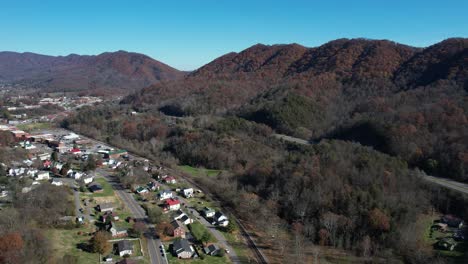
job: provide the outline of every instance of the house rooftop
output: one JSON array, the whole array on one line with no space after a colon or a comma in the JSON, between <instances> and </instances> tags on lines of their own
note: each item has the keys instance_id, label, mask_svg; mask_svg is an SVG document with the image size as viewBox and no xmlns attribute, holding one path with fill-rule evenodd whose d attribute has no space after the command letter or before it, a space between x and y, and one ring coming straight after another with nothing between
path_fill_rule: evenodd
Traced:
<instances>
[{"instance_id":1,"label":"house rooftop","mask_svg":"<svg viewBox=\"0 0 468 264\"><path fill-rule=\"evenodd\" d=\"M131 241L127 240L122 240L118 242L118 247L119 251L132 250L133 250L133 245Z\"/></svg>"},{"instance_id":2,"label":"house rooftop","mask_svg":"<svg viewBox=\"0 0 468 264\"><path fill-rule=\"evenodd\" d=\"M171 222L171 224L174 228L175 229L180 228L178 227L182 228L183 228L183 227L182 223L177 220L175 220Z\"/></svg>"},{"instance_id":3,"label":"house rooftop","mask_svg":"<svg viewBox=\"0 0 468 264\"><path fill-rule=\"evenodd\" d=\"M185 252L193 252L187 239L180 239L173 242L173 248L176 253Z\"/></svg>"},{"instance_id":4,"label":"house rooftop","mask_svg":"<svg viewBox=\"0 0 468 264\"><path fill-rule=\"evenodd\" d=\"M180 201L176 199L171 198L166 200L167 205L171 206L174 205L180 204Z\"/></svg>"},{"instance_id":5,"label":"house rooftop","mask_svg":"<svg viewBox=\"0 0 468 264\"><path fill-rule=\"evenodd\" d=\"M99 204L100 209L107 209L112 208L114 207L112 203L101 203L103 204Z\"/></svg>"}]
</instances>

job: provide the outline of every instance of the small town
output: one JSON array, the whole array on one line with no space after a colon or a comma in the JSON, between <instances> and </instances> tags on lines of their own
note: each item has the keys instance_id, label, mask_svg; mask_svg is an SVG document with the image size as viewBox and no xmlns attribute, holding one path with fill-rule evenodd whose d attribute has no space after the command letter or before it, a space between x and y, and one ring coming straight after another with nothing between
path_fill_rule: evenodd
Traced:
<instances>
[{"instance_id":1,"label":"small town","mask_svg":"<svg viewBox=\"0 0 468 264\"><path fill-rule=\"evenodd\" d=\"M50 129L28 133L10 125L0 125L0 132L10 133L16 143L15 147L25 149L28 159L12 162L10 166L0 164L7 176L22 183L21 193L26 194L43 185L49 185L70 190L73 194L74 214L61 217L59 226L73 226L72 230L64 232L57 230L51 231L54 236L69 236L74 239L65 242L77 245L92 236L99 245L98 255L81 247L76 254L83 254L90 261L109 263L138 263L139 259L144 263L155 257L160 258L162 263L179 263L176 259L208 259L208 263L238 262L236 254L224 236L230 236L238 228L214 201L205 195L203 191L194 186L183 178L176 176L169 170L146 159L132 155L125 150L115 148L63 129ZM3 184L1 190L0 205L7 205L11 200L10 190ZM143 244L149 248L146 253Z\"/></svg>"}]
</instances>

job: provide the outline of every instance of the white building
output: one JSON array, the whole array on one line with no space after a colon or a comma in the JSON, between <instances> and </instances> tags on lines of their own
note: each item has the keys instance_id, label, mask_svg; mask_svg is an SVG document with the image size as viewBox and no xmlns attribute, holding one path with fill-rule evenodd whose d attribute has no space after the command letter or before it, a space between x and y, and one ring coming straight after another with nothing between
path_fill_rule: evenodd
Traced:
<instances>
[{"instance_id":1,"label":"white building","mask_svg":"<svg viewBox=\"0 0 468 264\"><path fill-rule=\"evenodd\" d=\"M193 188L188 188L183 190L183 195L187 198L193 197L194 192Z\"/></svg>"},{"instance_id":2,"label":"white building","mask_svg":"<svg viewBox=\"0 0 468 264\"><path fill-rule=\"evenodd\" d=\"M63 184L63 182L61 180L54 178L51 183L53 185L58 186L62 186Z\"/></svg>"},{"instance_id":3,"label":"white building","mask_svg":"<svg viewBox=\"0 0 468 264\"><path fill-rule=\"evenodd\" d=\"M160 200L165 200L173 197L173 195L171 191L169 190L165 190L158 193L160 194L158 195Z\"/></svg>"},{"instance_id":4,"label":"white building","mask_svg":"<svg viewBox=\"0 0 468 264\"><path fill-rule=\"evenodd\" d=\"M34 179L39 180L49 180L50 176L49 172L47 171L39 171L38 173L37 171L36 178Z\"/></svg>"}]
</instances>

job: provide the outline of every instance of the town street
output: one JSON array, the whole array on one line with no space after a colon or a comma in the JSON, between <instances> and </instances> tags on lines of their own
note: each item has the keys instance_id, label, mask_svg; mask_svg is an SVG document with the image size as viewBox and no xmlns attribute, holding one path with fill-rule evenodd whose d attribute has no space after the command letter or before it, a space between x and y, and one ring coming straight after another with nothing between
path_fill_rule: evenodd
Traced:
<instances>
[{"instance_id":1,"label":"town street","mask_svg":"<svg viewBox=\"0 0 468 264\"><path fill-rule=\"evenodd\" d=\"M114 190L119 197L125 205L132 213L136 220L141 220L145 222L147 226L149 231L145 234L148 244L148 250L150 262L154 264L167 264L168 262L166 256L163 257L160 250L161 241L155 237L154 228L148 223L145 211L137 202L134 198L133 195L128 193L119 183L115 181L113 176L106 175L106 172L98 169L96 171L96 176L105 178L112 186Z\"/></svg>"}]
</instances>

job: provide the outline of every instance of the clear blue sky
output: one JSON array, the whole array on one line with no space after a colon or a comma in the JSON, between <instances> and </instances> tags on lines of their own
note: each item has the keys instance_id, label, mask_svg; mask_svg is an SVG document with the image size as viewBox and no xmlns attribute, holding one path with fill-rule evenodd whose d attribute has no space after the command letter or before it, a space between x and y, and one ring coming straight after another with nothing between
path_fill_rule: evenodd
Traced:
<instances>
[{"instance_id":1,"label":"clear blue sky","mask_svg":"<svg viewBox=\"0 0 468 264\"><path fill-rule=\"evenodd\" d=\"M179 69L190 70L197 68L219 56L231 51L239 51L257 43L271 44L284 43L297 43L307 46L317 46L333 39L363 37L375 39L388 39L416 46L426 46L450 37L468 37L468 0L388 0L346 0L308 1L290 0L286 1L264 0L192 0L181 1L169 0L164 1L148 0L109 1L105 0L0 0L0 50L4 51L33 52L52 55L66 55L70 53L85 54L97 54L107 51L125 50L143 53Z\"/></svg>"}]
</instances>

